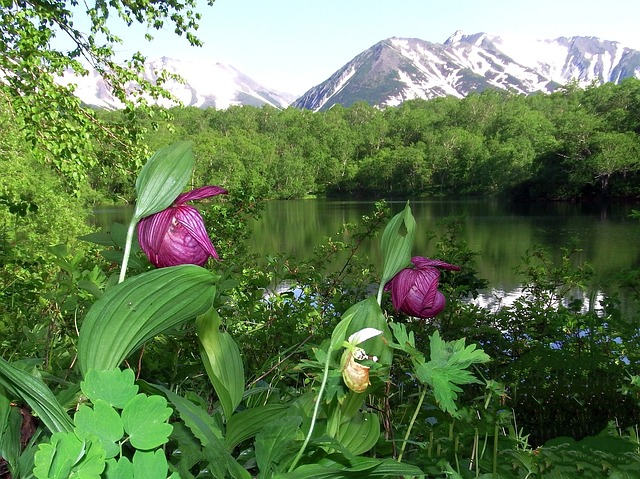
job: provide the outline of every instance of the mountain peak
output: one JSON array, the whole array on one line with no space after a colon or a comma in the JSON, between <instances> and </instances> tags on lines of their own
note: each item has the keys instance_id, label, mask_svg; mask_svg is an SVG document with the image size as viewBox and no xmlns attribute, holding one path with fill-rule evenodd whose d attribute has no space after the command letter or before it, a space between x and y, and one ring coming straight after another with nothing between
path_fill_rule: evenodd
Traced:
<instances>
[{"instance_id":1,"label":"mountain peak","mask_svg":"<svg viewBox=\"0 0 640 479\"><path fill-rule=\"evenodd\" d=\"M294 102L292 106L314 110L325 110L337 104L347 107L360 100L381 108L396 105L411 99L428 99L445 96L463 97L472 92L480 92L487 89L504 90L517 94L550 93L573 80L584 86L592 83L617 82L628 77L640 78L640 51L625 48L617 42L607 41L592 37L562 37L552 40L534 40L522 37L498 37L481 32L469 35L458 29L442 45L421 40L395 37L379 43L359 54L326 81L310 90Z\"/></svg>"},{"instance_id":2,"label":"mountain peak","mask_svg":"<svg viewBox=\"0 0 640 479\"><path fill-rule=\"evenodd\" d=\"M444 45L451 45L455 44L459 42L463 39L465 35L463 31L461 30L456 30L452 35L448 37L444 43Z\"/></svg>"}]
</instances>

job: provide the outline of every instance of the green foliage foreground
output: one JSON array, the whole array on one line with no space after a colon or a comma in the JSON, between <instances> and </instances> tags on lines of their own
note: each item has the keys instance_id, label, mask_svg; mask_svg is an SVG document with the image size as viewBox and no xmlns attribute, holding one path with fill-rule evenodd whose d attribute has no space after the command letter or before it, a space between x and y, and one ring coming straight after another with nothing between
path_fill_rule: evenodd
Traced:
<instances>
[{"instance_id":1,"label":"green foliage foreground","mask_svg":"<svg viewBox=\"0 0 640 479\"><path fill-rule=\"evenodd\" d=\"M383 285L409 264L417 228L409 206L389 220L383 204L359 225L345 225L349 242L328 241L307 261L271 257L262 265L242 250L243 221L257 212L249 199L205 208L204 218L215 233L224 263L216 263L216 272L192 264L154 270L140 254L131 234L138 220L171 204L173 194L154 194L154 189L170 180L179 194L189 180L190 150L179 143L151 157L173 167L144 168L137 183L141 202L130 226L84 237L100 246L75 255L60 247L55 253L60 270L52 279L58 294L42 298L39 307L14 291L7 297L21 302L3 313L3 328L10 333L1 344L0 374L0 476L15 478L234 478L473 477L522 478L545 477L633 477L640 468L638 350L637 321L622 317L613 297L585 312L575 297L587 288L590 270L572 263L569 249L561 266L552 265L546 251L530 251L522 265L523 293L514 305L491 312L463 301L485 285L475 275L472 252L456 239L455 223L435 246L438 258L461 267L461 272L443 271L441 287L449 302L446 311L430 322L394 312ZM385 225L381 238L383 264L377 266L358 256L358 245ZM285 280L291 287L279 292L274 289ZM624 279L633 285L631 270Z\"/></svg>"}]
</instances>

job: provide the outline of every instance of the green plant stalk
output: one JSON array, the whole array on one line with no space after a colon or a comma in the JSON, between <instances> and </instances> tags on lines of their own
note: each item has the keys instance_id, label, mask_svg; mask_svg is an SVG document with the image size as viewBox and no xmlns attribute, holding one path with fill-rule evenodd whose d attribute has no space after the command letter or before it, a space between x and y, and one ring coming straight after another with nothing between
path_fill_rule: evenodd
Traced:
<instances>
[{"instance_id":1,"label":"green plant stalk","mask_svg":"<svg viewBox=\"0 0 640 479\"><path fill-rule=\"evenodd\" d=\"M133 240L133 236L138 220L137 216L133 216L130 223L127 231L127 235L125 244L125 248L123 257L121 269L118 282L119 283L123 282L126 276L126 271L130 254L131 254L131 248Z\"/></svg>"},{"instance_id":2,"label":"green plant stalk","mask_svg":"<svg viewBox=\"0 0 640 479\"><path fill-rule=\"evenodd\" d=\"M289 472L293 471L303 454L311 438L315 425L320 405L324 392L328 378L329 373L330 359L333 348L329 347L327 353L327 358L324 367L323 375L321 384L314 408L308 433L301 447L289 468Z\"/></svg>"},{"instance_id":3,"label":"green plant stalk","mask_svg":"<svg viewBox=\"0 0 640 479\"><path fill-rule=\"evenodd\" d=\"M494 436L493 459L492 470L494 477L495 477L497 473L498 455L498 440L499 428L497 422L494 427Z\"/></svg>"},{"instance_id":4,"label":"green plant stalk","mask_svg":"<svg viewBox=\"0 0 640 479\"><path fill-rule=\"evenodd\" d=\"M377 302L380 307L381 305L382 297L384 289L385 284L381 282L381 283L378 290L377 297Z\"/></svg>"},{"instance_id":5,"label":"green plant stalk","mask_svg":"<svg viewBox=\"0 0 640 479\"><path fill-rule=\"evenodd\" d=\"M417 416L421 408L421 406L426 395L427 388L426 387L422 389L419 400L406 432L403 441L400 452L397 459L397 462L401 462L407 442L413 426L417 418Z\"/></svg>"}]
</instances>

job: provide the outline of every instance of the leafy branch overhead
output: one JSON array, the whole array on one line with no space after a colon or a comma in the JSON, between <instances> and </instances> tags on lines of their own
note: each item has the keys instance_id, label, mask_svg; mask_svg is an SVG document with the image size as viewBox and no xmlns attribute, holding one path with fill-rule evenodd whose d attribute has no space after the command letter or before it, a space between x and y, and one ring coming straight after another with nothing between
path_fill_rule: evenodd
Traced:
<instances>
[{"instance_id":1,"label":"leafy branch overhead","mask_svg":"<svg viewBox=\"0 0 640 479\"><path fill-rule=\"evenodd\" d=\"M110 26L123 22L129 26L135 23L146 26L148 32L171 26L177 35L184 36L191 45L201 45L195 34L201 14L196 11L196 0L166 0L159 2L97 1L82 11L77 2L30 0L24 2L3 2L0 11L0 101L13 112L15 119L22 119L25 139L33 145L35 154L65 178L71 191L77 191L86 177L88 169L97 166L97 151L90 139L96 140L100 149L122 151L134 161L133 167L137 169L148 152L140 137L145 131L135 124L134 108L143 114L150 111L147 99L172 98L161 86L169 78L178 78L163 72L157 72L158 79L154 82L146 80L142 76L145 58L138 51L122 64L116 61L117 46L123 44L123 40L112 32ZM128 122L119 125L111 124L91 110L85 108L74 94L74 84L65 85L58 80L65 74L87 75L89 65L100 74L128 113ZM89 20L89 31L83 31L75 26L83 21L83 17ZM144 36L150 41L154 37L148 33Z\"/></svg>"}]
</instances>

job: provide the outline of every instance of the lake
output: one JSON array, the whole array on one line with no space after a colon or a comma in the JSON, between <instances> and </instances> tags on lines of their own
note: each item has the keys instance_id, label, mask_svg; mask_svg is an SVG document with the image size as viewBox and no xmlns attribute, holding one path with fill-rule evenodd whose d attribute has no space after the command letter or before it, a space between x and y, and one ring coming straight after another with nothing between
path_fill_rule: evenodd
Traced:
<instances>
[{"instance_id":1,"label":"lake","mask_svg":"<svg viewBox=\"0 0 640 479\"><path fill-rule=\"evenodd\" d=\"M595 270L597 283L601 283L620 270L629 267L640 268L640 221L628 218L632 209L640 209L640 204L552 203L516 203L493 199L472 199L468 200L418 200L410 202L418 227L417 241L413 254L423 256L434 256L435 245L427 241L427 233L443 231L438 221L448 217L461 217L463 225L462 233L472 251L478 251L477 264L480 277L487 279L494 290L509 292L518 287L519 281L514 270L528 250L538 244L549 249L558 260L561 256L561 249L576 240L583 251L575 259L590 263ZM299 258L308 257L327 235L336 238L342 224L346 222L355 222L374 211L374 201L343 201L320 199L268 201L261 219L251 225L253 236L248 245L251 250L263 255L286 253ZM95 214L96 224L107 225L114 221L127 222L131 210L119 208L98 208ZM379 238L372 243L363 244L362 249L379 265ZM389 201L393 214L403 209L406 201Z\"/></svg>"}]
</instances>

